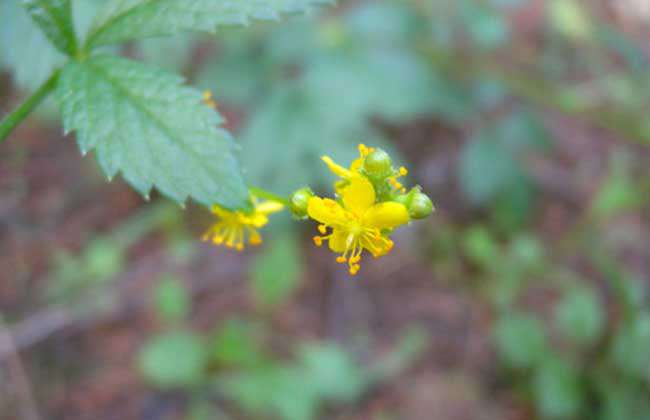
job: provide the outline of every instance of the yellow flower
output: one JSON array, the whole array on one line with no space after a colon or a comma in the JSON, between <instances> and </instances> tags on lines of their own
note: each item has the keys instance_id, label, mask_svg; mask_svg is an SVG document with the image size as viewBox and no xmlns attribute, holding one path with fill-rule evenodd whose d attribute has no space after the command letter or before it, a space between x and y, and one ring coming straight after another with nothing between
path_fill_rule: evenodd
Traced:
<instances>
[{"instance_id":1,"label":"yellow flower","mask_svg":"<svg viewBox=\"0 0 650 420\"><path fill-rule=\"evenodd\" d=\"M253 196L254 210L248 213L241 211L231 211L216 205L211 208L212 213L220 219L204 233L202 239L205 241L211 240L214 244L236 249L240 251L244 249L244 244L247 238L250 245L258 245L262 243L262 239L258 229L264 226L268 223L268 215L282 210L284 206L280 203L273 201L265 201L258 204Z\"/></svg>"},{"instance_id":2,"label":"yellow flower","mask_svg":"<svg viewBox=\"0 0 650 420\"><path fill-rule=\"evenodd\" d=\"M393 248L393 242L381 231L392 229L409 221L408 211L404 205L394 202L387 202L375 204L375 192L371 183L363 177L352 177L348 186L342 189L342 205L332 199L313 197L309 199L307 211L311 218L321 223L318 228L322 236L314 236L315 245L321 246L324 240L328 240L330 250L341 254L336 261L342 263L348 262L350 274L355 275L360 267L359 262L364 249L369 251L375 258L386 254ZM331 233L327 234L327 228L331 228Z\"/></svg>"}]
</instances>

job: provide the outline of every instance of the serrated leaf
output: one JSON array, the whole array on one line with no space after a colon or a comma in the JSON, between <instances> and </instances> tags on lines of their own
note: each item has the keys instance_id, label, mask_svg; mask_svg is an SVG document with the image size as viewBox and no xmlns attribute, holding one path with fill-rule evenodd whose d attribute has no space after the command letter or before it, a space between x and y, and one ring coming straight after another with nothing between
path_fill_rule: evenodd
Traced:
<instances>
[{"instance_id":1,"label":"serrated leaf","mask_svg":"<svg viewBox=\"0 0 650 420\"><path fill-rule=\"evenodd\" d=\"M146 196L154 186L163 194L182 203L188 196L205 205L217 203L230 208L244 208L247 198L247 191L233 152L233 143L228 132L218 127L221 117L202 102L201 92L182 85L182 78L174 74L115 56L98 55L81 62L72 60L62 71L57 91L57 97L61 105L65 133L75 130L82 154L95 149L101 167L110 179L120 170L124 177L133 187Z\"/></svg>"},{"instance_id":2,"label":"serrated leaf","mask_svg":"<svg viewBox=\"0 0 650 420\"><path fill-rule=\"evenodd\" d=\"M39 86L51 75L55 68L63 63L64 57L48 40L43 33L32 21L27 13L21 6L19 0L0 0L0 15L4 19L0 27L0 60L12 73L14 80L19 87L30 90L34 90Z\"/></svg>"},{"instance_id":3,"label":"serrated leaf","mask_svg":"<svg viewBox=\"0 0 650 420\"><path fill-rule=\"evenodd\" d=\"M202 31L214 33L218 25L231 24L246 24L252 19L270 20L279 18L279 14L285 12L303 12L317 4L326 2L326 0L187 0L115 0L108 3L106 7L99 15L88 43L92 47L122 42L129 40L154 36L170 35L186 31Z\"/></svg>"},{"instance_id":4,"label":"serrated leaf","mask_svg":"<svg viewBox=\"0 0 650 420\"><path fill-rule=\"evenodd\" d=\"M70 0L22 0L22 5L29 14L34 22L39 26L45 35L60 51L69 55L73 55L76 51L77 46L76 41L76 37L72 17L72 9Z\"/></svg>"}]
</instances>

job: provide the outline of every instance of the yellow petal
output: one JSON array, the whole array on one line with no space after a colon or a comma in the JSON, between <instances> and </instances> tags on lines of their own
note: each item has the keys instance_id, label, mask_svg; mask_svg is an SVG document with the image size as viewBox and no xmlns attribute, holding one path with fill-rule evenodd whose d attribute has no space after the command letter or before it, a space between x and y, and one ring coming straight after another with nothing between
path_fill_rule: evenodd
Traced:
<instances>
[{"instance_id":1,"label":"yellow petal","mask_svg":"<svg viewBox=\"0 0 650 420\"><path fill-rule=\"evenodd\" d=\"M361 168L364 162L365 158L366 157L361 157L356 159L351 163L350 167L350 171L354 172L358 172Z\"/></svg>"},{"instance_id":2,"label":"yellow petal","mask_svg":"<svg viewBox=\"0 0 650 420\"><path fill-rule=\"evenodd\" d=\"M365 226L381 229L390 229L405 224L409 221L409 216L408 211L404 205L396 202L384 202L372 206L363 216L362 224Z\"/></svg>"},{"instance_id":3,"label":"yellow petal","mask_svg":"<svg viewBox=\"0 0 650 420\"><path fill-rule=\"evenodd\" d=\"M346 232L339 230L335 230L329 240L329 247L333 252L338 253L343 253L347 247L348 235Z\"/></svg>"},{"instance_id":4,"label":"yellow petal","mask_svg":"<svg viewBox=\"0 0 650 420\"><path fill-rule=\"evenodd\" d=\"M335 163L331 158L327 156L323 156L321 159L325 162L330 170L331 171L336 175L343 178L347 178L351 176L352 174L349 170Z\"/></svg>"},{"instance_id":5,"label":"yellow petal","mask_svg":"<svg viewBox=\"0 0 650 420\"><path fill-rule=\"evenodd\" d=\"M255 206L255 212L264 214L266 215L280 211L284 208L283 204L275 201L265 201Z\"/></svg>"},{"instance_id":6,"label":"yellow petal","mask_svg":"<svg viewBox=\"0 0 650 420\"><path fill-rule=\"evenodd\" d=\"M368 209L372 207L375 201L375 192L373 186L367 179L360 176L355 176L350 180L350 184L342 190L342 198L345 208L359 215L363 215Z\"/></svg>"},{"instance_id":7,"label":"yellow petal","mask_svg":"<svg viewBox=\"0 0 650 420\"><path fill-rule=\"evenodd\" d=\"M319 197L311 197L308 202L307 212L310 217L315 220L326 225L337 225L345 222L345 213L341 206L336 201L329 199L323 199Z\"/></svg>"},{"instance_id":8,"label":"yellow petal","mask_svg":"<svg viewBox=\"0 0 650 420\"><path fill-rule=\"evenodd\" d=\"M256 213L252 215L247 217L243 222L242 224L249 225L251 225L257 228L260 228L264 226L268 223L269 220L265 213L256 212Z\"/></svg>"}]
</instances>

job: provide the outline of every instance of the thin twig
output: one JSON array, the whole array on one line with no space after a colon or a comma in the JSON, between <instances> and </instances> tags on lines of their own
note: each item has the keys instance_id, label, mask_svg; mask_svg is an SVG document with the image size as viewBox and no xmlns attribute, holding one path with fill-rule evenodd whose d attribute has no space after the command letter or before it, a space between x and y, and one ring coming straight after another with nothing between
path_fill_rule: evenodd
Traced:
<instances>
[{"instance_id":1,"label":"thin twig","mask_svg":"<svg viewBox=\"0 0 650 420\"><path fill-rule=\"evenodd\" d=\"M41 418L38 412L36 402L33 396L32 389L23 366L22 361L18 353L12 335L0 319L0 349L2 354L6 354L7 367L11 380L15 387L17 395L20 400L20 408L21 418L25 420L40 420Z\"/></svg>"}]
</instances>

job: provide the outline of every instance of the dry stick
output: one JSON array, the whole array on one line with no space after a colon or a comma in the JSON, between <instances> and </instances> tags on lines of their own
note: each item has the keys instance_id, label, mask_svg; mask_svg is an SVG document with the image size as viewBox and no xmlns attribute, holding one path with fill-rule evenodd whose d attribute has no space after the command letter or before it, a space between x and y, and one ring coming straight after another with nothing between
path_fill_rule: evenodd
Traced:
<instances>
[{"instance_id":1,"label":"dry stick","mask_svg":"<svg viewBox=\"0 0 650 420\"><path fill-rule=\"evenodd\" d=\"M20 406L21 418L25 420L40 420L41 418L38 412L36 402L33 396L32 390L20 357L18 353L12 336L10 332L6 327L3 321L0 318L0 352L6 356L7 368L21 402Z\"/></svg>"}]
</instances>

